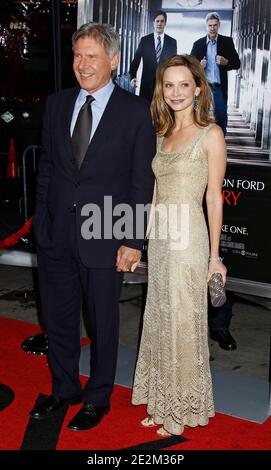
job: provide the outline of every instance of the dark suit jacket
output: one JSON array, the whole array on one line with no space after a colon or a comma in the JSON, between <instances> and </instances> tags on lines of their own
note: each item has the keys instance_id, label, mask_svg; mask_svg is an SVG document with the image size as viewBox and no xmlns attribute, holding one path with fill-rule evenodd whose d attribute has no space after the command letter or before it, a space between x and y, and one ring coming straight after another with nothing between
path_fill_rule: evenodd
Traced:
<instances>
[{"instance_id":1,"label":"dark suit jacket","mask_svg":"<svg viewBox=\"0 0 271 470\"><path fill-rule=\"evenodd\" d=\"M135 78L142 57L143 63L143 68L141 81L140 94L150 101L152 100L155 82L156 71L158 64L157 64L155 47L154 32L152 34L142 37L138 47L135 54L134 58L130 66L130 71L131 79ZM165 34L163 48L161 53L160 62L169 57L177 54L177 44L176 40L169 36Z\"/></svg>"},{"instance_id":2,"label":"dark suit jacket","mask_svg":"<svg viewBox=\"0 0 271 470\"><path fill-rule=\"evenodd\" d=\"M220 70L221 84L223 95L227 103L228 93L228 82L227 71L234 69L236 70L240 68L240 62L238 54L235 49L234 44L232 38L218 34L217 43L217 55L223 56L230 61L227 66L219 66ZM207 52L206 35L194 43L191 53L194 56L200 61L207 56Z\"/></svg>"},{"instance_id":3,"label":"dark suit jacket","mask_svg":"<svg viewBox=\"0 0 271 470\"><path fill-rule=\"evenodd\" d=\"M109 226L112 221L109 213L104 214L104 196L112 196L113 211L116 204L127 203L135 210L136 204L148 204L152 197L154 179L150 163L155 153L156 140L150 114L149 105L146 101L115 86L96 131L91 141L80 170L76 167L72 153L70 133L70 124L76 99L80 88L67 89L48 98L44 119L43 136L43 148L37 185L37 202L33 222L38 248L54 259L60 258L68 247L67 238L70 233L71 224L76 225L79 254L83 263L88 267L108 268L115 266L117 248L123 244L129 247L141 249L144 241L134 236L135 229L130 239L123 240L111 239L95 239L85 240L81 234L81 224L88 218L81 215L81 209L86 204L96 204L101 210L102 236L105 219ZM76 214L70 211L76 202ZM120 218L116 216L113 221Z\"/></svg>"}]
</instances>

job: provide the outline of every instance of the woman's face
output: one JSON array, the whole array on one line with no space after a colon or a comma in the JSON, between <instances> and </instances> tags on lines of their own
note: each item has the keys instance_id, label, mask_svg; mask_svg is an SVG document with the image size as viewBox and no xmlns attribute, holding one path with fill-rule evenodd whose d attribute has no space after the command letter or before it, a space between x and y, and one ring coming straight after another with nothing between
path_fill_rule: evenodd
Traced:
<instances>
[{"instance_id":1,"label":"woman's face","mask_svg":"<svg viewBox=\"0 0 271 470\"><path fill-rule=\"evenodd\" d=\"M196 86L196 84L191 72L187 67L183 66L173 66L166 69L164 73L163 80L163 91L164 99L171 109L175 112L187 110L190 108L192 113L193 108L194 96L198 96L200 92L200 88Z\"/></svg>"}]
</instances>

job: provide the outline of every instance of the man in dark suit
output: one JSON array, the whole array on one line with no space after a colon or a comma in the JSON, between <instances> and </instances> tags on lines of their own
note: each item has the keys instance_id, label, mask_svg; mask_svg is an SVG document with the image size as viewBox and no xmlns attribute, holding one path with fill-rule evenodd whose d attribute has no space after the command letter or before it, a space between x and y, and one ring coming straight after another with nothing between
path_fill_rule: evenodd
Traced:
<instances>
[{"instance_id":1,"label":"man in dark suit","mask_svg":"<svg viewBox=\"0 0 271 470\"><path fill-rule=\"evenodd\" d=\"M177 41L164 33L167 20L167 14L163 11L157 11L153 16L154 33L142 37L132 62L130 66L131 84L135 88L137 85L136 75L142 58L143 62L143 66L140 89L140 95L151 101L153 94L156 74L156 70L160 62L169 57L177 54Z\"/></svg>"},{"instance_id":2,"label":"man in dark suit","mask_svg":"<svg viewBox=\"0 0 271 470\"><path fill-rule=\"evenodd\" d=\"M110 75L117 67L119 59L119 38L112 26L90 23L80 27L73 35L74 72L80 87L65 90L48 98L44 119L43 138L43 148L37 186L37 203L33 221L37 245L41 300L44 320L49 343L48 358L52 376L52 394L40 404L34 407L30 414L32 418L41 419L50 417L69 405L84 401L83 406L67 426L73 430L85 430L97 425L110 408L110 397L113 387L117 360L119 315L118 304L124 271L130 271L140 258L145 234L145 221L139 226L135 216L137 208L151 202L153 187L153 178L151 162L155 152L155 134L152 124L148 103L114 85ZM80 309L83 298L91 331L91 376L82 392L79 376L80 336ZM124 225L120 218L128 206L128 215Z\"/></svg>"},{"instance_id":3,"label":"man in dark suit","mask_svg":"<svg viewBox=\"0 0 271 470\"><path fill-rule=\"evenodd\" d=\"M197 40L193 45L191 55L195 56L200 62L205 71L206 76L210 85L214 98L216 122L222 129L226 135L227 119L228 80L227 72L230 70L236 70L240 68L240 60L231 37L223 36L218 33L220 25L220 17L218 13L213 12L206 15L207 35Z\"/></svg>"},{"instance_id":4,"label":"man in dark suit","mask_svg":"<svg viewBox=\"0 0 271 470\"><path fill-rule=\"evenodd\" d=\"M217 12L213 12L206 15L207 35L194 42L191 54L199 60L204 70L213 94L214 100L215 114L216 122L222 129L226 135L227 119L228 80L227 72L233 69L237 70L240 66L240 60L231 37L223 36L218 33L220 25L220 17ZM232 309L233 301L231 296L228 292L226 304L217 309L209 305L209 310L208 314L211 338L218 342L221 348L227 350L232 350L236 349L237 345L229 330L232 316Z\"/></svg>"}]
</instances>

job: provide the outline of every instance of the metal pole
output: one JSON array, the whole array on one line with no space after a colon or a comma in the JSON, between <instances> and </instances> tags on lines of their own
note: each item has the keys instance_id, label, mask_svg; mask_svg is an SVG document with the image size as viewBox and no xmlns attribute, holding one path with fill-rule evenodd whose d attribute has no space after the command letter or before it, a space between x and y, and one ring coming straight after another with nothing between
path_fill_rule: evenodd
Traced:
<instances>
[{"instance_id":1,"label":"metal pole","mask_svg":"<svg viewBox=\"0 0 271 470\"><path fill-rule=\"evenodd\" d=\"M54 84L55 92L61 91L62 86L62 75L61 52L61 45L60 22L60 4L59 0L52 0L52 22L53 44L53 50L54 72Z\"/></svg>"}]
</instances>

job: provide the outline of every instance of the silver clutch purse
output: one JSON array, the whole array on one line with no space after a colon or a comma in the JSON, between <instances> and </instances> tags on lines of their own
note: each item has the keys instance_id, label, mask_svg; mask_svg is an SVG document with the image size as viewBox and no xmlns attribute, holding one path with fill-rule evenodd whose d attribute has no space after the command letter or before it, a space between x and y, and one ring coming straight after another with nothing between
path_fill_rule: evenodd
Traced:
<instances>
[{"instance_id":1,"label":"silver clutch purse","mask_svg":"<svg viewBox=\"0 0 271 470\"><path fill-rule=\"evenodd\" d=\"M223 281L222 276L220 273L216 272L217 273L213 273L208 283L209 291L210 295L211 303L213 307L220 307L225 303L226 299L226 295L225 286L223 285Z\"/></svg>"}]
</instances>

